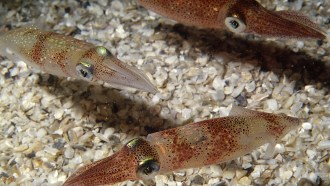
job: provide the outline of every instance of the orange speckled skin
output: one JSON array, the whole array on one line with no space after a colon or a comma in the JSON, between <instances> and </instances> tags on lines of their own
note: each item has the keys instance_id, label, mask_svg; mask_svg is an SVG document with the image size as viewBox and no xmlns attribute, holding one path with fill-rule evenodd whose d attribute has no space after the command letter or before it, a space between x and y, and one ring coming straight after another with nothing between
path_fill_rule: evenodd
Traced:
<instances>
[{"instance_id":1,"label":"orange speckled skin","mask_svg":"<svg viewBox=\"0 0 330 186\"><path fill-rule=\"evenodd\" d=\"M209 28L223 28L226 26L218 21L218 17L221 11L223 10L224 6L228 6L228 0L168 0L137 0L138 3L144 6L144 7L169 18L185 24Z\"/></svg>"},{"instance_id":2,"label":"orange speckled skin","mask_svg":"<svg viewBox=\"0 0 330 186\"><path fill-rule=\"evenodd\" d=\"M299 127L300 123L299 119L280 114L278 115L255 111L250 110L239 107L233 107L230 116L202 121L148 135L146 140L142 138L135 139L138 143L132 148L128 145L124 146L121 150L109 157L86 166L78 170L78 172L71 176L64 185L96 185L111 184L127 180L133 180L142 179L137 173L139 162L147 157L155 160L159 162L160 168L156 173L159 174L181 169L197 167L228 161L244 155L250 152L254 149L268 142L272 143L277 142L286 134L291 130Z\"/></svg>"},{"instance_id":3,"label":"orange speckled skin","mask_svg":"<svg viewBox=\"0 0 330 186\"><path fill-rule=\"evenodd\" d=\"M151 10L164 16L184 24L206 28L226 29L224 22L225 18L229 16L238 18L247 25L244 33L253 33L264 36L288 38L304 38L325 39L326 35L320 28L306 17L297 12L285 11L271 11L264 8L256 0L137 0L138 3L146 8Z\"/></svg>"},{"instance_id":4,"label":"orange speckled skin","mask_svg":"<svg viewBox=\"0 0 330 186\"><path fill-rule=\"evenodd\" d=\"M76 66L81 62L88 62L94 66L92 82L100 80L111 84L132 87L151 92L156 92L155 87L149 82L148 78L144 75L136 68L125 64L111 54L103 56L99 54L96 50L97 47L90 43L75 39L72 37L51 32L42 31L35 27L25 27L6 32L4 35L0 36L0 54L8 56L9 58L22 60L33 67L54 75L66 77L70 77L87 80L77 74ZM12 54L8 54L7 50L11 50Z\"/></svg>"},{"instance_id":5,"label":"orange speckled skin","mask_svg":"<svg viewBox=\"0 0 330 186\"><path fill-rule=\"evenodd\" d=\"M160 161L162 166L159 172L163 173L184 168L200 167L206 165L224 162L237 158L268 142L273 142L277 141L292 129L299 126L300 122L299 119L281 115L277 115L249 110L239 107L234 107L230 116L202 121L176 128L163 131L149 135L147 139L149 140L151 144L157 146Z\"/></svg>"}]
</instances>

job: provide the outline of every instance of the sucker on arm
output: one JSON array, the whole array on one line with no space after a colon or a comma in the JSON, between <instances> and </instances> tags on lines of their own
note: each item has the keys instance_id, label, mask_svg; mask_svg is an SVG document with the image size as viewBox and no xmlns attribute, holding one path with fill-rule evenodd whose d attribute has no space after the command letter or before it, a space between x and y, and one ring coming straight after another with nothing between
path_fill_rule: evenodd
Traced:
<instances>
[{"instance_id":1,"label":"sucker on arm","mask_svg":"<svg viewBox=\"0 0 330 186\"><path fill-rule=\"evenodd\" d=\"M42 31L37 28L32 26L28 26L6 32L0 36L0 55L4 55L11 59L24 61L29 65L50 74L58 76L75 78L93 82L100 80L111 85L123 86L130 87L149 92L154 93L158 91L143 72L136 68L128 65L124 63L111 54L109 50L102 46L94 46L93 44L76 39L72 37L51 32Z\"/></svg>"},{"instance_id":2,"label":"sucker on arm","mask_svg":"<svg viewBox=\"0 0 330 186\"><path fill-rule=\"evenodd\" d=\"M239 157L251 152L256 148L266 143L275 143L280 141L280 139L290 131L299 127L301 123L299 119L281 114L278 115L250 110L240 107L234 106L229 116L189 124L179 127L150 134L146 138L135 138L128 142L122 149L111 156L92 163L81 168L75 173L64 183L65 186L72 185L99 185L112 184L128 180L150 179L158 174L162 174L177 170L198 167L225 162Z\"/></svg>"}]
</instances>

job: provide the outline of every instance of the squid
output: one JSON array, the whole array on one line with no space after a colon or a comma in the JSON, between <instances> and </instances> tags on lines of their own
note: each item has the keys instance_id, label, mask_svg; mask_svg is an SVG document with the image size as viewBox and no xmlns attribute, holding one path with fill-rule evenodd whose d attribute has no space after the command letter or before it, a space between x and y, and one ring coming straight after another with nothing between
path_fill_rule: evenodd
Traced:
<instances>
[{"instance_id":1,"label":"squid","mask_svg":"<svg viewBox=\"0 0 330 186\"><path fill-rule=\"evenodd\" d=\"M69 77L85 80L89 82L96 82L100 80L109 84L121 87L130 87L153 93L157 92L157 90L147 77L138 69L124 63L111 54L109 50L102 46L94 46L93 44L76 39L72 37L51 32L43 31L33 26L27 26L6 32L0 36L0 54L1 54L13 60L21 60L35 68L56 76Z\"/></svg>"},{"instance_id":2,"label":"squid","mask_svg":"<svg viewBox=\"0 0 330 186\"><path fill-rule=\"evenodd\" d=\"M289 38L293 38L302 39L306 38L313 39L329 39L329 36L307 17L298 12L290 11L274 11L268 10L263 7L255 0L136 0L139 4L159 14L184 24L205 28L224 29L236 33L251 33L266 37Z\"/></svg>"},{"instance_id":3,"label":"squid","mask_svg":"<svg viewBox=\"0 0 330 186\"><path fill-rule=\"evenodd\" d=\"M255 111L236 106L232 106L229 116L188 124L183 126L162 131L150 134L145 138L139 137L131 140L120 150L111 156L89 164L81 168L64 182L64 186L93 185L99 185L112 184L128 180L141 180L150 179L159 174L164 174L172 171L190 168L197 168L203 166L220 163L235 159L248 153L260 146L266 143L275 144L285 135L290 131L299 127L301 123L300 119L281 114L277 115L263 112Z\"/></svg>"}]
</instances>

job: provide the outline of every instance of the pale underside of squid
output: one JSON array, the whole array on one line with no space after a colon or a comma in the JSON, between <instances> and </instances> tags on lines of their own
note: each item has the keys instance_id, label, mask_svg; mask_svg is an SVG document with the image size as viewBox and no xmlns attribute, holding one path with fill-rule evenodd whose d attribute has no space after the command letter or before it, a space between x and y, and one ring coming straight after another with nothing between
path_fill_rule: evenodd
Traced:
<instances>
[{"instance_id":1,"label":"pale underside of squid","mask_svg":"<svg viewBox=\"0 0 330 186\"><path fill-rule=\"evenodd\" d=\"M157 90L144 73L135 67L126 64L121 61L111 54L109 50L102 46L94 46L93 44L76 39L72 37L52 32L43 31L33 26L28 26L22 28L11 30L0 35L0 54L14 60L22 60L32 67L57 76L68 77L85 80L91 82L102 81L112 85L123 87L130 87L154 93L158 91Z\"/></svg>"},{"instance_id":2,"label":"pale underside of squid","mask_svg":"<svg viewBox=\"0 0 330 186\"><path fill-rule=\"evenodd\" d=\"M249 153L259 146L267 143L276 144L285 135L290 131L299 127L300 123L300 119L281 114L277 115L263 112L255 111L236 106L233 106L230 115L226 117L219 118L202 121L163 131L150 134L146 138L135 138L128 142L122 149L111 156L82 167L67 180L63 185L99 185L112 184L128 180L150 179L158 174L162 174L181 169L194 168L229 161Z\"/></svg>"},{"instance_id":3,"label":"pale underside of squid","mask_svg":"<svg viewBox=\"0 0 330 186\"><path fill-rule=\"evenodd\" d=\"M255 0L136 0L139 4L159 14L184 24L205 28L225 29L237 33L251 33L267 37L290 38L296 38L303 39L307 38L314 39L324 39L329 37L325 32L321 30L317 24L313 23L310 19L299 12L289 11L276 11L268 10L263 7Z\"/></svg>"}]
</instances>

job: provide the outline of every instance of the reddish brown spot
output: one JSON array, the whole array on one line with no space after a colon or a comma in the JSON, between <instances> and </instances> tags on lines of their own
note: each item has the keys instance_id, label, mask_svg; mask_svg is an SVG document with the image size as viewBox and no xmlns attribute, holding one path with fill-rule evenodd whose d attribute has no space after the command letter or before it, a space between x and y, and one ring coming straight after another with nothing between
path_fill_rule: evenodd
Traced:
<instances>
[{"instance_id":1,"label":"reddish brown spot","mask_svg":"<svg viewBox=\"0 0 330 186\"><path fill-rule=\"evenodd\" d=\"M280 134L283 134L283 130L285 129L285 126L277 125L270 125L269 127L269 131L270 133L278 138L278 137L282 135Z\"/></svg>"},{"instance_id":2,"label":"reddish brown spot","mask_svg":"<svg viewBox=\"0 0 330 186\"><path fill-rule=\"evenodd\" d=\"M177 131L181 129L183 130L186 128L176 128L168 130L167 130L162 133L163 136L168 139L172 139L172 142L169 143L167 148L172 150L171 151L172 155L173 153L173 157L169 158L171 162L170 164L173 165L172 169L174 170L182 168L186 162L190 159L195 156L195 150L196 149L192 148L192 144L190 144L186 138L188 136L181 136L179 131Z\"/></svg>"},{"instance_id":3,"label":"reddish brown spot","mask_svg":"<svg viewBox=\"0 0 330 186\"><path fill-rule=\"evenodd\" d=\"M48 38L55 34L54 33L48 32L47 33L38 35L36 39L37 40L32 49L30 56L33 61L34 62L39 65L42 66L43 66L43 64L41 60L43 55L43 52L45 48L45 43L47 39Z\"/></svg>"},{"instance_id":4,"label":"reddish brown spot","mask_svg":"<svg viewBox=\"0 0 330 186\"><path fill-rule=\"evenodd\" d=\"M64 74L65 73L68 77L69 75L69 74L66 68L67 54L68 53L70 49L68 48L64 48L66 49L62 49L60 52L56 52L54 55L53 59L56 63L56 64L60 66L60 67Z\"/></svg>"},{"instance_id":5,"label":"reddish brown spot","mask_svg":"<svg viewBox=\"0 0 330 186\"><path fill-rule=\"evenodd\" d=\"M235 120L235 118L232 120L228 118L219 118L217 119L213 119L208 121L204 121L203 125L206 127L202 127L207 131L205 133L209 134L209 142L205 145L209 147L208 149L207 158L205 162L204 161L205 165L216 163L223 159L227 156L229 156L238 149L237 139L237 135L249 129L241 129L247 126L239 124L244 121Z\"/></svg>"},{"instance_id":6,"label":"reddish brown spot","mask_svg":"<svg viewBox=\"0 0 330 186\"><path fill-rule=\"evenodd\" d=\"M80 60L84 58L88 58L88 59L92 58L95 53L95 48L91 48L87 50L86 50L84 54L81 56Z\"/></svg>"},{"instance_id":7,"label":"reddish brown spot","mask_svg":"<svg viewBox=\"0 0 330 186\"><path fill-rule=\"evenodd\" d=\"M261 117L267 121L268 123L267 128L268 132L276 137L278 137L282 134L284 129L285 129L285 126L282 126L278 120L278 116L272 114L266 113L260 113L260 117Z\"/></svg>"}]
</instances>

